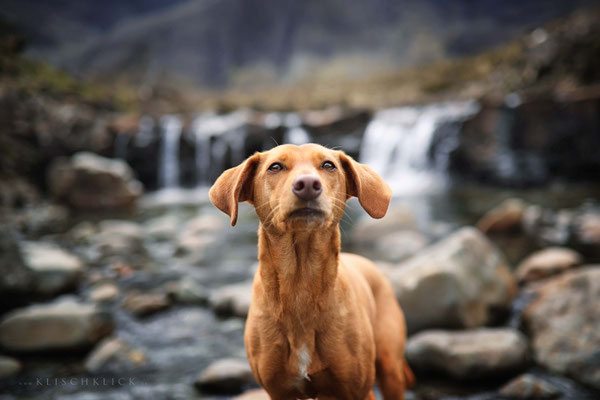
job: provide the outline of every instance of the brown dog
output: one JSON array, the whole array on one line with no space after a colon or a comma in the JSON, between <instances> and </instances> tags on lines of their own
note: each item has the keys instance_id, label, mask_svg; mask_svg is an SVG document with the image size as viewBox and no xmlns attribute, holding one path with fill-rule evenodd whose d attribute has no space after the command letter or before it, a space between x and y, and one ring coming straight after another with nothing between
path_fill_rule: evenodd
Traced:
<instances>
[{"instance_id":1,"label":"brown dog","mask_svg":"<svg viewBox=\"0 0 600 400\"><path fill-rule=\"evenodd\" d=\"M360 256L340 252L340 236L339 225L348 199L355 195L368 214L375 218L383 218L389 205L391 191L386 183L367 166L359 164L341 151L334 151L314 144L299 146L283 145L266 152L254 154L239 166L225 171L210 190L210 200L221 210L230 216L232 226L236 223L239 202L246 201L254 205L260 221L258 258L259 268L255 276L251 304L245 330L245 346L252 370L259 384L264 387L272 399L316 398L321 399L376 399L372 391L376 375L385 400L404 399L404 389L415 379L403 357L406 334L404 317L390 285L370 261Z\"/></svg>"}]
</instances>

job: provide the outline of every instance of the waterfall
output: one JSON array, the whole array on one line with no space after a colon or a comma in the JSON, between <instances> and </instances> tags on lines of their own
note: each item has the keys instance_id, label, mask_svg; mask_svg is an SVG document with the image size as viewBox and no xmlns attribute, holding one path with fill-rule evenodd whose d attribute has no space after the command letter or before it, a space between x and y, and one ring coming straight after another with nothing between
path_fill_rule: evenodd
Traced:
<instances>
[{"instance_id":1,"label":"waterfall","mask_svg":"<svg viewBox=\"0 0 600 400\"><path fill-rule=\"evenodd\" d=\"M388 182L395 194L406 194L442 188L445 183L444 170L444 162L452 148L452 140L445 140L454 134L449 130L443 131L445 137L440 139L444 145L438 150L444 153L437 155L437 162L433 163L431 155L432 143L440 127L460 129L459 122L476 113L479 107L474 101L431 104L430 105L393 108L379 111L367 127L361 146L361 162L369 165ZM436 170L435 163L441 168Z\"/></svg>"},{"instance_id":2,"label":"waterfall","mask_svg":"<svg viewBox=\"0 0 600 400\"><path fill-rule=\"evenodd\" d=\"M210 168L221 172L226 166L226 157L229 149L231 165L237 165L245 159L245 149L247 133L248 110L239 110L228 114L220 115L211 112L198 115L192 122L191 130L195 139L196 151L196 157L195 161L197 182L198 186L207 185L210 181Z\"/></svg>"},{"instance_id":3,"label":"waterfall","mask_svg":"<svg viewBox=\"0 0 600 400\"><path fill-rule=\"evenodd\" d=\"M284 136L284 143L299 145L311 142L311 138L307 131L301 126L302 121L299 115L295 113L288 113L283 119L283 124L286 128Z\"/></svg>"},{"instance_id":4,"label":"waterfall","mask_svg":"<svg viewBox=\"0 0 600 400\"><path fill-rule=\"evenodd\" d=\"M162 134L160 148L159 183L162 188L175 188L179 186L179 152L180 138L182 130L182 123L179 117L172 115L168 115L161 118L161 128Z\"/></svg>"}]
</instances>

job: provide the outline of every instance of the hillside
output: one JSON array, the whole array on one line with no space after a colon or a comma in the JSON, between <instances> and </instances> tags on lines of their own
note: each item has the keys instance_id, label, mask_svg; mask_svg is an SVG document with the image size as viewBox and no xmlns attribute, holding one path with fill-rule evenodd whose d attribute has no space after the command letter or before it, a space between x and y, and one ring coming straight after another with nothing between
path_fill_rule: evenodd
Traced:
<instances>
[{"instance_id":1,"label":"hillside","mask_svg":"<svg viewBox=\"0 0 600 400\"><path fill-rule=\"evenodd\" d=\"M590 0L536 0L526 1L510 0L499 3L491 0L442 2L434 0L375 1L367 2L338 0L291 2L268 0L175 1L155 0L147 2L136 0L102 2L65 0L52 5L32 0L4 0L0 15L16 23L28 36L29 54L68 69L81 77L148 85L168 82L188 87L192 85L214 88L260 86L268 83L289 84L312 78L327 80L332 76L354 80L452 57L463 57L478 53L519 37L523 32L547 21L565 15L579 7L597 2Z\"/></svg>"}]
</instances>

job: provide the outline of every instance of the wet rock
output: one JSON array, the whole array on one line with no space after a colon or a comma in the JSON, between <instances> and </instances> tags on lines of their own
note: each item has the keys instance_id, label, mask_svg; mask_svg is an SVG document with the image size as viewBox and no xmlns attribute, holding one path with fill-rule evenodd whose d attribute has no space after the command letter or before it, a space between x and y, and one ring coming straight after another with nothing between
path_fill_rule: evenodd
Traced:
<instances>
[{"instance_id":1,"label":"wet rock","mask_svg":"<svg viewBox=\"0 0 600 400\"><path fill-rule=\"evenodd\" d=\"M182 278L180 281L171 283L172 284L167 285L167 292L170 298L175 302L182 304L188 304L207 305L209 298L209 293L207 289L190 278Z\"/></svg>"},{"instance_id":2,"label":"wet rock","mask_svg":"<svg viewBox=\"0 0 600 400\"><path fill-rule=\"evenodd\" d=\"M115 284L109 283L104 283L96 286L91 289L89 296L90 300L101 303L110 301L118 297L119 293L119 288Z\"/></svg>"},{"instance_id":3,"label":"wet rock","mask_svg":"<svg viewBox=\"0 0 600 400\"><path fill-rule=\"evenodd\" d=\"M527 366L528 356L528 345L526 337L516 330L506 329L481 328L476 330L466 331L425 331L410 338L407 344L406 355L410 365L419 371L425 371L442 373L455 379L466 380L484 378L492 378L517 372Z\"/></svg>"},{"instance_id":4,"label":"wet rock","mask_svg":"<svg viewBox=\"0 0 600 400\"><path fill-rule=\"evenodd\" d=\"M542 282L529 289L536 298L523 312L523 322L531 338L536 362L553 372L567 375L584 384L600 390L600 306L600 266L587 266L563 274Z\"/></svg>"},{"instance_id":5,"label":"wet rock","mask_svg":"<svg viewBox=\"0 0 600 400\"><path fill-rule=\"evenodd\" d=\"M575 251L567 248L557 247L550 247L534 253L521 262L515 271L515 275L520 284L541 279L561 273L582 263L582 256Z\"/></svg>"},{"instance_id":6,"label":"wet rock","mask_svg":"<svg viewBox=\"0 0 600 400\"><path fill-rule=\"evenodd\" d=\"M222 316L230 316L247 317L251 299L253 281L249 281L243 282L224 286L216 290L210 298L210 304L215 313Z\"/></svg>"},{"instance_id":7,"label":"wet rock","mask_svg":"<svg viewBox=\"0 0 600 400\"><path fill-rule=\"evenodd\" d=\"M33 291L43 295L51 295L74 287L79 280L85 266L79 258L55 245L47 243L37 242L22 242L22 252L25 264L33 273Z\"/></svg>"},{"instance_id":8,"label":"wet rock","mask_svg":"<svg viewBox=\"0 0 600 400\"><path fill-rule=\"evenodd\" d=\"M492 322L506 313L516 292L516 284L503 255L487 238L474 228L463 228L445 239L423 250L410 259L386 271L405 314L409 333L431 328L473 328Z\"/></svg>"},{"instance_id":9,"label":"wet rock","mask_svg":"<svg viewBox=\"0 0 600 400\"><path fill-rule=\"evenodd\" d=\"M588 213L590 214L585 214L578 217L576 223L576 228L575 228L582 243L600 246L600 214L596 214Z\"/></svg>"},{"instance_id":10,"label":"wet rock","mask_svg":"<svg viewBox=\"0 0 600 400\"><path fill-rule=\"evenodd\" d=\"M84 364L86 371L91 373L106 372L120 372L133 369L138 368L146 362L146 356L139 350L133 349L121 340L114 338L108 338L99 343L87 357Z\"/></svg>"},{"instance_id":11,"label":"wet rock","mask_svg":"<svg viewBox=\"0 0 600 400\"><path fill-rule=\"evenodd\" d=\"M117 220L103 220L98 226L99 231L93 239L95 245L103 255L107 256L111 255L138 254L145 252L142 240L143 238L143 231L139 224L131 221Z\"/></svg>"},{"instance_id":12,"label":"wet rock","mask_svg":"<svg viewBox=\"0 0 600 400\"><path fill-rule=\"evenodd\" d=\"M218 233L227 227L226 220L217 215L208 214L199 216L188 222L180 234L176 237L176 246L175 255L179 257L185 257L191 264L203 264L215 258L218 252Z\"/></svg>"},{"instance_id":13,"label":"wet rock","mask_svg":"<svg viewBox=\"0 0 600 400\"><path fill-rule=\"evenodd\" d=\"M518 230L520 229L523 219L524 212L527 205L521 199L507 199L499 205L486 213L477 223L477 227L484 233L503 233Z\"/></svg>"},{"instance_id":14,"label":"wet rock","mask_svg":"<svg viewBox=\"0 0 600 400\"><path fill-rule=\"evenodd\" d=\"M255 381L249 365L247 361L242 359L227 358L215 361L202 371L195 382L195 386L203 392L209 393L230 394L236 394L242 392L244 388L255 385Z\"/></svg>"},{"instance_id":15,"label":"wet rock","mask_svg":"<svg viewBox=\"0 0 600 400\"><path fill-rule=\"evenodd\" d=\"M404 230L414 230L416 225L413 213L409 208L400 206L390 209L384 218L380 219L374 219L366 216L358 220L351 233L350 238L353 244L360 247L372 247L381 239L394 232Z\"/></svg>"},{"instance_id":16,"label":"wet rock","mask_svg":"<svg viewBox=\"0 0 600 400\"><path fill-rule=\"evenodd\" d=\"M134 315L142 317L167 309L172 305L169 299L165 293L149 293L147 294L135 291L127 295L123 303L123 307Z\"/></svg>"},{"instance_id":17,"label":"wet rock","mask_svg":"<svg viewBox=\"0 0 600 400\"><path fill-rule=\"evenodd\" d=\"M2 355L0 355L0 379L7 378L16 375L21 371L22 367L21 363L17 360L13 358Z\"/></svg>"},{"instance_id":18,"label":"wet rock","mask_svg":"<svg viewBox=\"0 0 600 400\"><path fill-rule=\"evenodd\" d=\"M0 298L8 303L10 295L17 293L26 293L30 291L33 283L33 272L26 267L21 253L16 235L9 227L0 225ZM4 299L5 295L8 298Z\"/></svg>"},{"instance_id":19,"label":"wet rock","mask_svg":"<svg viewBox=\"0 0 600 400\"><path fill-rule=\"evenodd\" d=\"M234 400L270 400L270 396L268 394L264 389L251 389L238 396L234 397Z\"/></svg>"},{"instance_id":20,"label":"wet rock","mask_svg":"<svg viewBox=\"0 0 600 400\"><path fill-rule=\"evenodd\" d=\"M500 395L513 399L553 399L558 397L562 394L557 388L547 381L540 379L531 374L524 374L515 378L502 387L499 391Z\"/></svg>"},{"instance_id":21,"label":"wet rock","mask_svg":"<svg viewBox=\"0 0 600 400\"><path fill-rule=\"evenodd\" d=\"M157 241L165 241L170 240L176 237L179 223L179 219L174 215L169 214L167 215L161 216L150 220L145 223L144 226L145 235Z\"/></svg>"},{"instance_id":22,"label":"wet rock","mask_svg":"<svg viewBox=\"0 0 600 400\"><path fill-rule=\"evenodd\" d=\"M414 231L403 230L403 231L394 232L384 236L376 243L375 248L377 252L376 258L391 262L400 262L414 255L423 248L427 246L428 242L427 238L421 233Z\"/></svg>"},{"instance_id":23,"label":"wet rock","mask_svg":"<svg viewBox=\"0 0 600 400\"><path fill-rule=\"evenodd\" d=\"M29 352L79 349L87 347L97 342L113 330L113 323L110 314L99 309L93 305L68 301L63 302L32 306L16 310L7 315L0 324L0 343L4 349L14 352Z\"/></svg>"},{"instance_id":24,"label":"wet rock","mask_svg":"<svg viewBox=\"0 0 600 400\"><path fill-rule=\"evenodd\" d=\"M12 219L12 224L21 232L32 235L38 236L53 233L59 233L65 231L68 226L70 217L69 210L65 207L54 204L42 204L28 207Z\"/></svg>"},{"instance_id":25,"label":"wet rock","mask_svg":"<svg viewBox=\"0 0 600 400\"><path fill-rule=\"evenodd\" d=\"M81 152L68 159L58 159L51 165L48 176L48 185L53 196L71 206L80 209L94 210L103 209L127 209L133 206L143 191L142 184L134 178L134 174L131 168L122 160L110 159L86 152Z\"/></svg>"}]
</instances>

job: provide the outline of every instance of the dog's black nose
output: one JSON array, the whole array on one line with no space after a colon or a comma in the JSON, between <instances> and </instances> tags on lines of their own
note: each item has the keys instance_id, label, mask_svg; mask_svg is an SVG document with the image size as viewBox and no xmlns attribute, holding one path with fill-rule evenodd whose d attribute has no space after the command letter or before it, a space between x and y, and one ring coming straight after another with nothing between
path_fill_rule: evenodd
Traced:
<instances>
[{"instance_id":1,"label":"dog's black nose","mask_svg":"<svg viewBox=\"0 0 600 400\"><path fill-rule=\"evenodd\" d=\"M322 191L322 185L318 176L312 175L301 175L296 178L292 184L292 190L296 196L303 200L308 201L316 199Z\"/></svg>"}]
</instances>

